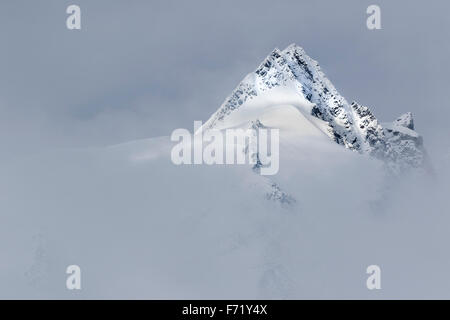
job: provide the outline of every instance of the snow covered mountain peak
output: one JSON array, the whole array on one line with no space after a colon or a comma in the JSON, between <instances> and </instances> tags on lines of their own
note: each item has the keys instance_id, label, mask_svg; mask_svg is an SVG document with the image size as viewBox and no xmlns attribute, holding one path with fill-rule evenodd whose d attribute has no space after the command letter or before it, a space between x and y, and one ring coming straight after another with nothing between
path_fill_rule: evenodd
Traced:
<instances>
[{"instance_id":1,"label":"snow covered mountain peak","mask_svg":"<svg viewBox=\"0 0 450 320\"><path fill-rule=\"evenodd\" d=\"M246 127L266 113L281 106L293 106L320 131L336 143L346 148L384 160L393 171L402 171L411 167L422 167L426 157L421 138L414 130L414 123L411 112L401 116L392 123L381 125L370 109L355 102L349 104L345 98L341 96L322 71L318 63L307 55L303 49L295 44L291 44L283 50L275 48L263 61L256 70L246 76L226 99L221 106L202 127L204 131L215 129L219 130L227 128L242 126Z\"/></svg>"}]
</instances>

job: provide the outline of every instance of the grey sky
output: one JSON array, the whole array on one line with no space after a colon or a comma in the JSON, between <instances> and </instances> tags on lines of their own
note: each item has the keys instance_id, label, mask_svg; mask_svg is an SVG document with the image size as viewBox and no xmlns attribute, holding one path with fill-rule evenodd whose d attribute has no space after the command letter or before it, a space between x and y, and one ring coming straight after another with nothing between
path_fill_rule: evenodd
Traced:
<instances>
[{"instance_id":1,"label":"grey sky","mask_svg":"<svg viewBox=\"0 0 450 320\"><path fill-rule=\"evenodd\" d=\"M450 159L449 60L450 3L446 1L336 0L193 0L189 1L153 0L4 0L0 2L0 190L0 297L113 298L255 298L262 278L264 298L281 297L269 284L292 283L295 290L288 297L350 298L447 298L450 289L448 248ZM413 111L418 132L423 135L439 179L430 180L412 175L401 179L387 180L376 163L331 143L331 152L320 153L320 145L308 140L299 153L312 148L305 158L286 154L288 173L276 175L281 187L291 190L298 204L292 212L263 201L263 191L254 182L260 177L245 167L173 166L168 155L141 162L130 162L130 156L158 149L161 138L112 148L85 149L143 138L168 135L176 128L192 128L193 120L206 120L248 72L252 72L275 47L282 49L294 41L322 66L325 73L344 97L368 106L381 121L391 121L404 112ZM83 267L83 291L78 296L64 288L66 266L75 263ZM383 266L383 291L376 293L365 289L366 267L375 263ZM66 30L66 7L77 3L82 9L82 31ZM366 29L366 8L371 4L381 5L382 31ZM272 282L270 274L282 276Z\"/></svg>"},{"instance_id":2,"label":"grey sky","mask_svg":"<svg viewBox=\"0 0 450 320\"><path fill-rule=\"evenodd\" d=\"M111 1L61 0L27 1L1 1L0 8L0 35L3 44L0 56L0 140L6 152L33 151L45 148L111 144L135 139L169 134L174 128L183 127L191 128L194 119L206 120L247 73L251 72L274 47L282 48L293 42L303 47L310 56L318 61L327 75L337 88L349 101L355 100L370 107L381 121L388 121L407 111L414 112L417 130L424 135L427 147L433 151L433 140L442 145L441 137L450 134L447 123L450 113L447 103L449 96L448 84L450 45L448 39L450 5L445 1L265 1L197 1ZM79 4L82 11L82 31L70 31L65 28L66 9L69 4ZM374 2L381 6L382 30L369 31L366 27L366 7ZM450 150L449 142L443 146Z\"/></svg>"}]
</instances>

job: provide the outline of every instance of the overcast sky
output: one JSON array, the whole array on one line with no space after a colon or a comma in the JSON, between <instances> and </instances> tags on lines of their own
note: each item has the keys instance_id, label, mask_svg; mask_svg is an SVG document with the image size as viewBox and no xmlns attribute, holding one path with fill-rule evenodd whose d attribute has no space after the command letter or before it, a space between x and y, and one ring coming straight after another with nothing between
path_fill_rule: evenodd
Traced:
<instances>
[{"instance_id":1,"label":"overcast sky","mask_svg":"<svg viewBox=\"0 0 450 320\"><path fill-rule=\"evenodd\" d=\"M257 297L260 290L263 298L296 297L443 298L450 293L448 242L450 161L449 59L450 1L339 0L200 0L1 0L0 5L0 231L0 297L106 298L111 297L204 298ZM439 179L408 177L388 181L375 163L332 144L332 152L320 153L320 144L310 140L299 150L314 150L304 157L295 157L280 184L297 200L292 212L262 200L263 191L254 183L257 175L243 167L175 166L159 153L161 138L113 148L84 149L88 147L106 146L137 139L170 135L175 128L192 128L194 120L207 120L247 73L252 72L275 47L282 49L291 43L299 44L320 66L344 98L369 106L380 121L391 121L404 112L413 111L417 131L422 134ZM65 268L72 263L83 267L83 290L80 296L65 290ZM366 266L379 263L383 268L383 291L379 294L365 289ZM81 6L81 30L66 29L66 8L73 3ZM368 30L366 8L372 4L380 5L382 30ZM157 157L141 163L129 162L129 157L154 149Z\"/></svg>"},{"instance_id":2,"label":"overcast sky","mask_svg":"<svg viewBox=\"0 0 450 320\"><path fill-rule=\"evenodd\" d=\"M446 1L290 1L244 0L210 1L174 1L52 0L32 1L17 0L0 2L0 36L2 40L0 55L0 142L5 153L27 152L50 148L107 145L136 139L170 134L173 129L181 127L191 128L194 120L206 120L246 74L254 70L274 47L282 48L294 42L303 47L309 55L317 61L343 96L369 106L381 121L389 121L408 110L414 112L417 130L424 135L426 145L432 151L438 143L450 151L450 143L441 138L449 135L449 56L450 4ZM375 3L381 6L382 31L366 29L366 6ZM82 14L82 30L67 30L66 25L66 7L71 4L80 5Z\"/></svg>"}]
</instances>

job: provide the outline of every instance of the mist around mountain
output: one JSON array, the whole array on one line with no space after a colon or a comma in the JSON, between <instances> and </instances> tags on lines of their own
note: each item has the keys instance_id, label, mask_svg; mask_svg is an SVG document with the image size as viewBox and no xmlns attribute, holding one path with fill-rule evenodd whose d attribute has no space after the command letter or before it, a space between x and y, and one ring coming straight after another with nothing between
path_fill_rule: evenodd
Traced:
<instances>
[{"instance_id":1,"label":"mist around mountain","mask_svg":"<svg viewBox=\"0 0 450 320\"><path fill-rule=\"evenodd\" d=\"M449 216L449 172L444 151L433 163L434 177L427 172L423 139L414 130L414 121L409 113L385 124L378 121L366 106L348 103L337 92L312 59L295 45L283 51L274 50L256 71L246 78L204 125L204 130L219 130L239 126L245 127L257 120L262 126L280 129L280 165L278 174L268 177L259 175L251 165L174 165L169 157L173 144L168 136L146 139L108 147L47 152L9 161L0 167L0 186L2 221L0 225L0 298L17 298L260 299L342 298L374 299L383 298L448 298L450 257L447 252ZM68 291L65 286L66 267L72 264L80 265L82 272L82 291ZM381 267L381 290L368 290L366 268L374 264Z\"/></svg>"}]
</instances>

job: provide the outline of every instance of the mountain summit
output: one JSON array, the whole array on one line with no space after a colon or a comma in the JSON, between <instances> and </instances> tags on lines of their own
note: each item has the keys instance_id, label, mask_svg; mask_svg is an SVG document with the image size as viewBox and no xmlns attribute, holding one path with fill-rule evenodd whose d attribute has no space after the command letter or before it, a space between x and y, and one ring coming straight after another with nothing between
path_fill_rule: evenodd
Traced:
<instances>
[{"instance_id":1,"label":"mountain summit","mask_svg":"<svg viewBox=\"0 0 450 320\"><path fill-rule=\"evenodd\" d=\"M421 136L414 131L414 122L411 113L406 113L391 123L380 123L368 108L355 102L349 104L345 98L341 96L322 71L318 63L307 55L303 49L295 44L291 44L285 50L274 49L255 71L247 75L227 98L221 106L209 119L203 126L204 131L216 129L217 130L241 126L247 127L271 111L284 106L294 107L309 124L338 144L348 149L383 160L392 171L399 172L412 168L418 168L423 167L426 161L426 154ZM294 129L300 132L305 125L304 121ZM287 118L278 122L293 122Z\"/></svg>"}]
</instances>

